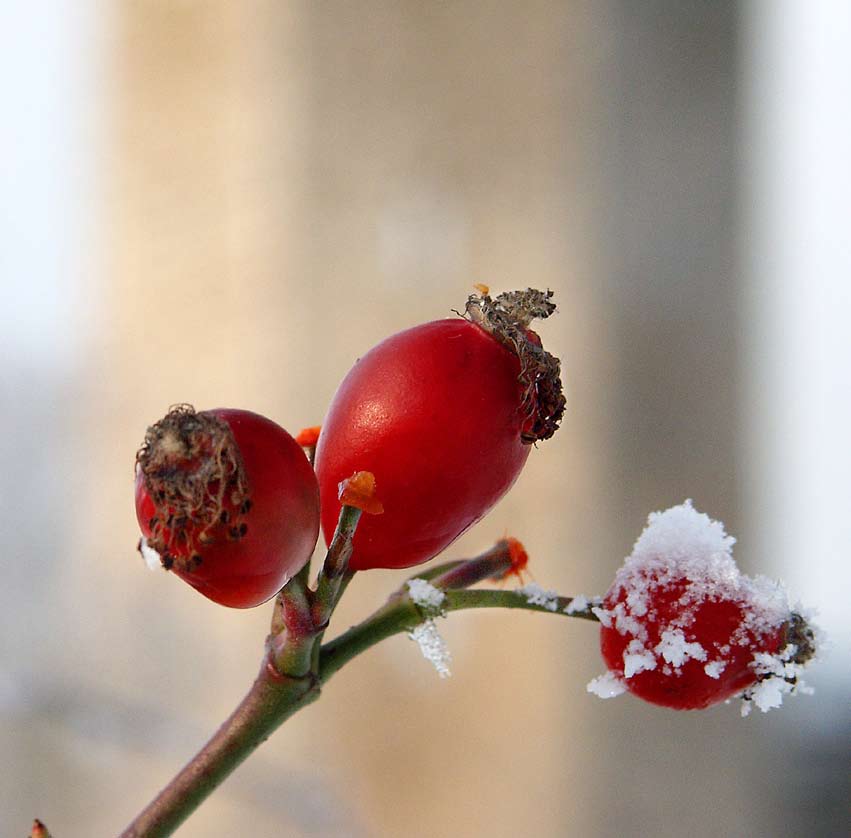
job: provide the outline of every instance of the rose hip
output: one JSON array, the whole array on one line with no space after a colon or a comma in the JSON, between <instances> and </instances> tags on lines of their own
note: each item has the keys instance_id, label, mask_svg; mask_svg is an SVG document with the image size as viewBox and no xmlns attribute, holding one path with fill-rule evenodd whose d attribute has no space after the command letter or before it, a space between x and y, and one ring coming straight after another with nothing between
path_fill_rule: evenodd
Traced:
<instances>
[{"instance_id":1,"label":"rose hip","mask_svg":"<svg viewBox=\"0 0 851 838\"><path fill-rule=\"evenodd\" d=\"M251 608L274 596L309 559L319 534L319 501L317 480L300 445L282 428L270 420L249 411L221 408L200 412L184 405L172 409L164 419L149 428L137 458L136 511L146 546L159 554L162 564L211 600L230 607Z\"/></svg>"},{"instance_id":2,"label":"rose hip","mask_svg":"<svg viewBox=\"0 0 851 838\"><path fill-rule=\"evenodd\" d=\"M316 469L322 500L322 528L329 543L339 515L338 484L359 470L373 472L384 514L360 521L349 566L354 570L408 567L431 559L488 512L516 481L534 443L554 434L564 410L558 360L544 350L539 337L528 327L532 319L548 317L555 309L550 293L530 290L489 297L486 292L469 298L465 319L458 318L426 323L391 336L362 356L340 385L323 424L316 452Z\"/></svg>"},{"instance_id":3,"label":"rose hip","mask_svg":"<svg viewBox=\"0 0 851 838\"><path fill-rule=\"evenodd\" d=\"M732 557L733 538L727 536L721 524L696 511L689 502L652 516L596 613L601 622L601 651L609 673L588 686L604 698L626 690L649 702L675 709L701 709L739 695L765 710L778 705L782 694L795 690L802 666L814 656L814 632L802 617L791 610L784 587L764 577L750 578L740 573Z\"/></svg>"}]
</instances>

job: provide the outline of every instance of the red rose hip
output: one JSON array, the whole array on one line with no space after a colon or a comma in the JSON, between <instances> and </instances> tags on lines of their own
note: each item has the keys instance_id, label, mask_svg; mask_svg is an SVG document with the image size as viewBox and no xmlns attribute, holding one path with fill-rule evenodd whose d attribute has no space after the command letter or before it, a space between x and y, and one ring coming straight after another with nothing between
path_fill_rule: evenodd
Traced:
<instances>
[{"instance_id":1,"label":"red rose hip","mask_svg":"<svg viewBox=\"0 0 851 838\"><path fill-rule=\"evenodd\" d=\"M533 317L548 317L555 309L550 293L530 290L490 298L486 293L468 299L467 317L430 322L390 336L362 357L341 383L321 428L315 460L322 501L322 526L326 541L330 543L340 510L338 484L359 470L375 474L376 496L383 504L384 514L362 519L354 538L350 569L399 568L420 564L435 556L490 510L516 480L535 441L552 436L562 416L564 407L558 360L542 349L539 337L528 328Z\"/></svg>"},{"instance_id":2,"label":"red rose hip","mask_svg":"<svg viewBox=\"0 0 851 838\"><path fill-rule=\"evenodd\" d=\"M282 428L270 420L249 411L219 408L196 413L190 406L179 406L148 430L143 447L137 456L136 513L147 546L159 554L162 564L211 600L229 607L251 608L274 596L309 559L319 534L319 501L317 480L300 445Z\"/></svg>"},{"instance_id":3,"label":"red rose hip","mask_svg":"<svg viewBox=\"0 0 851 838\"><path fill-rule=\"evenodd\" d=\"M649 523L596 612L601 622L600 649L609 673L588 686L604 698L626 690L649 702L675 709L701 709L739 695L764 710L780 705L782 694L795 691L802 666L814 655L814 633L801 616L792 612L783 586L762 577L750 578L740 573L730 553L734 539L726 535L721 524L698 512L688 503L650 516Z\"/></svg>"}]
</instances>

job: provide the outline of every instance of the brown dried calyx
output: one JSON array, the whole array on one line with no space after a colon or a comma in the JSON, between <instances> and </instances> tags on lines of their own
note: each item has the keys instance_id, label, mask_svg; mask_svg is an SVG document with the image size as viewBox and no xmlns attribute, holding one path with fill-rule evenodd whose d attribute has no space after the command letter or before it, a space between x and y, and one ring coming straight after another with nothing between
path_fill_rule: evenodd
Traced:
<instances>
[{"instance_id":1,"label":"brown dried calyx","mask_svg":"<svg viewBox=\"0 0 851 838\"><path fill-rule=\"evenodd\" d=\"M149 521L151 533L147 543L159 553L166 568L178 563L189 569L202 560L198 551L222 534L234 539L243 535L239 519L251 506L243 461L229 425L213 413L195 411L191 405L182 404L172 407L166 416L147 430L144 443L135 457L148 493L155 505L157 515Z\"/></svg>"},{"instance_id":2,"label":"brown dried calyx","mask_svg":"<svg viewBox=\"0 0 851 838\"><path fill-rule=\"evenodd\" d=\"M520 380L525 387L521 407L526 419L521 436L523 444L531 444L550 437L555 433L563 416L566 404L560 374L560 360L544 349L537 334L528 327L534 319L547 319L557 308L551 300L553 292L530 289L502 293L492 299L483 285L482 293L471 295L466 303L466 316L490 333L518 357L521 365Z\"/></svg>"},{"instance_id":3,"label":"brown dried calyx","mask_svg":"<svg viewBox=\"0 0 851 838\"><path fill-rule=\"evenodd\" d=\"M796 612L792 612L790 618L785 627L785 644L795 645L795 651L790 662L802 665L813 659L817 651L814 631L804 617Z\"/></svg>"}]
</instances>

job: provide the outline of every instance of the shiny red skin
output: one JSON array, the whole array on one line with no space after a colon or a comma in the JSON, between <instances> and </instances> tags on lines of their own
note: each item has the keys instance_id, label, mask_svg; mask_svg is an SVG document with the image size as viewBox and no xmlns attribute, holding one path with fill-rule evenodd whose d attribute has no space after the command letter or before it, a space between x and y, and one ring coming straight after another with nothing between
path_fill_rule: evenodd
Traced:
<instances>
[{"instance_id":1,"label":"shiny red skin","mask_svg":"<svg viewBox=\"0 0 851 838\"><path fill-rule=\"evenodd\" d=\"M371 471L376 477L376 496L384 506L384 514L360 518L349 566L355 570L410 567L431 559L483 517L515 482L532 448L520 441L524 422L519 359L479 326L460 318L425 323L387 338L358 361L340 385L322 427L314 460L322 501L322 528L326 543L330 543L339 516L338 484L357 471Z\"/></svg>"},{"instance_id":2,"label":"shiny red skin","mask_svg":"<svg viewBox=\"0 0 851 838\"><path fill-rule=\"evenodd\" d=\"M748 630L736 643L734 637L750 607L746 602L723 599L707 599L696 608L693 623L683 631L687 642L699 642L707 652L707 661L688 659L680 667L681 673L664 674L661 660L657 669L641 671L622 681L629 692L653 704L681 710L702 709L733 697L757 682L751 665L757 652L776 654L783 644L784 630L781 626L769 632L758 634ZM678 603L688 586L685 580L654 589L647 616L637 618L648 631L647 647L656 647L663 631L680 616L682 608ZM633 638L632 633L622 634L615 628L602 626L600 639L602 655L609 670L622 677L624 673L623 653ZM716 680L705 673L704 666L708 660L724 659L726 667ZM607 595L603 605L607 610L626 599L627 591L620 589L618 596ZM719 650L730 647L726 654Z\"/></svg>"},{"instance_id":3,"label":"shiny red skin","mask_svg":"<svg viewBox=\"0 0 851 838\"><path fill-rule=\"evenodd\" d=\"M210 411L229 425L243 460L252 505L245 517L248 533L237 541L228 540L223 525L216 534L215 543L197 548L202 564L192 572L181 571L175 566L172 571L209 599L228 607L249 608L261 604L276 594L309 559L317 541L319 528L319 499L316 478L302 449L285 430L267 418L248 411L218 408ZM140 472L136 479L136 514L143 535L150 537L149 521L156 513L155 506L146 489Z\"/></svg>"}]
</instances>

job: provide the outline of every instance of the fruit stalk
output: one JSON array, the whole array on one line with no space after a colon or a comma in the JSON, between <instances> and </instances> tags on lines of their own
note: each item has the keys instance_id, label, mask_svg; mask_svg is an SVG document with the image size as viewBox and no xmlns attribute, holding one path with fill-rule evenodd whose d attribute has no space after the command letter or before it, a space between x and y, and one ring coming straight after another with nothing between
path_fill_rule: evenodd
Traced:
<instances>
[{"instance_id":1,"label":"fruit stalk","mask_svg":"<svg viewBox=\"0 0 851 838\"><path fill-rule=\"evenodd\" d=\"M344 505L341 509L336 530L329 547L325 562L319 576L313 600L313 615L314 625L319 629L324 630L339 599L351 578L351 574L348 570L348 561L352 552L352 540L362 513L362 509L352 506Z\"/></svg>"},{"instance_id":2,"label":"fruit stalk","mask_svg":"<svg viewBox=\"0 0 851 838\"><path fill-rule=\"evenodd\" d=\"M152 802L121 834L121 838L162 838L172 834L218 785L287 719L297 711L319 697L318 683L313 677L293 678L279 675L265 659L260 673L244 699L204 747L159 794Z\"/></svg>"},{"instance_id":3,"label":"fruit stalk","mask_svg":"<svg viewBox=\"0 0 851 838\"><path fill-rule=\"evenodd\" d=\"M172 834L207 797L264 741L291 716L318 698L321 689L335 673L356 656L388 637L411 630L424 621L423 612L403 589L392 595L386 604L361 623L319 648L319 633L307 638L282 632L282 650L289 645L313 644L312 669L302 677L282 674L273 652L275 636L270 637L270 650L252 687L231 715L202 749L123 832L120 838L162 838ZM446 612L477 608L510 608L558 614L596 621L589 608L568 614L564 610L572 601L570 597L553 598L549 606L532 603L521 591L447 588L442 608ZM455 572L466 566L480 571L487 556L491 557L491 569L507 566L505 542L500 542L491 550L479 557L462 562L452 562L448 567L455 584L464 584L463 575ZM338 587L335 599L339 599L340 591ZM349 574L340 577L344 583Z\"/></svg>"},{"instance_id":4,"label":"fruit stalk","mask_svg":"<svg viewBox=\"0 0 851 838\"><path fill-rule=\"evenodd\" d=\"M397 594L367 619L323 646L320 655L321 680L323 684L346 663L378 642L399 633L409 632L423 621L423 614L407 595ZM597 617L587 608L568 613L564 610L573 601L573 597L559 596L553 598L552 602L557 604L557 608L531 603L527 598L515 591L480 589L466 590L447 590L441 607L444 612L486 608L501 608L520 609L577 618L598 623Z\"/></svg>"}]
</instances>

